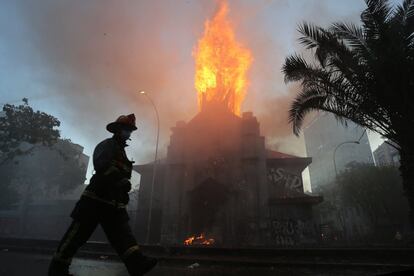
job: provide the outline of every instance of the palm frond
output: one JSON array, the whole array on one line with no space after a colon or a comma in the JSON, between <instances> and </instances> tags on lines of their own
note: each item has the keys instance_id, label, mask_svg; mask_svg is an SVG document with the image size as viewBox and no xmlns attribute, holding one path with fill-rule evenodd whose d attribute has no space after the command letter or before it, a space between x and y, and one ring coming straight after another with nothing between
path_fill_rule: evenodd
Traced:
<instances>
[{"instance_id":1,"label":"palm frond","mask_svg":"<svg viewBox=\"0 0 414 276\"><path fill-rule=\"evenodd\" d=\"M304 45L308 49L315 49L315 56L323 68L325 65L330 51L332 47L336 47L338 42L336 38L333 34L326 30L322 28L305 22L299 26L298 30L303 36L299 38L300 43Z\"/></svg>"},{"instance_id":2,"label":"palm frond","mask_svg":"<svg viewBox=\"0 0 414 276\"><path fill-rule=\"evenodd\" d=\"M404 0L403 3L396 8L393 14L393 18L398 20L400 21L402 25L406 25L410 23L414 20L414 0Z\"/></svg>"},{"instance_id":3,"label":"palm frond","mask_svg":"<svg viewBox=\"0 0 414 276\"><path fill-rule=\"evenodd\" d=\"M370 72L366 65L360 63L358 59L354 56L351 56L352 52L340 56L332 57L329 62L328 67L333 68L332 72L336 74L339 79L340 77L342 83L346 84L346 91L354 91L358 93L364 94L365 90L361 89L366 85L369 80L369 76Z\"/></svg>"},{"instance_id":4,"label":"palm frond","mask_svg":"<svg viewBox=\"0 0 414 276\"><path fill-rule=\"evenodd\" d=\"M389 0L365 0L367 7L362 13L361 16L361 20L363 23L363 27L365 32L365 36L367 40L377 39L381 37L387 25L388 20L392 17L392 10L389 4Z\"/></svg>"},{"instance_id":5,"label":"palm frond","mask_svg":"<svg viewBox=\"0 0 414 276\"><path fill-rule=\"evenodd\" d=\"M296 136L298 136L303 123L304 118L306 114L313 110L317 110L321 108L326 100L326 95L315 89L310 90L304 89L295 99L290 108L289 113L289 121L293 126L293 131Z\"/></svg>"},{"instance_id":6,"label":"palm frond","mask_svg":"<svg viewBox=\"0 0 414 276\"><path fill-rule=\"evenodd\" d=\"M402 42L406 45L412 50L414 43L414 0L404 0L403 3L396 8L393 14L392 21L391 21L394 31L403 34L402 40L403 38Z\"/></svg>"},{"instance_id":7,"label":"palm frond","mask_svg":"<svg viewBox=\"0 0 414 276\"><path fill-rule=\"evenodd\" d=\"M408 35L407 40L407 46L411 48L412 50L412 52L410 56L414 59L414 32L412 32L412 33Z\"/></svg>"},{"instance_id":8,"label":"palm frond","mask_svg":"<svg viewBox=\"0 0 414 276\"><path fill-rule=\"evenodd\" d=\"M338 22L331 25L330 31L335 33L336 34L342 39L347 42L347 43L351 48L356 50L357 52L361 52L361 54L366 54L364 53L368 52L368 47L366 43L363 29L355 24L351 23Z\"/></svg>"},{"instance_id":9,"label":"palm frond","mask_svg":"<svg viewBox=\"0 0 414 276\"><path fill-rule=\"evenodd\" d=\"M282 72L284 73L285 77L285 82L298 81L304 78L308 75L314 70L316 70L316 68L308 63L303 57L297 54L293 54L295 55L288 56L285 60L285 62L282 68Z\"/></svg>"},{"instance_id":10,"label":"palm frond","mask_svg":"<svg viewBox=\"0 0 414 276\"><path fill-rule=\"evenodd\" d=\"M352 72L345 73L340 71L329 71L319 67L309 65L301 56L295 54L287 58L282 70L285 75L285 82L296 81L301 81L304 88L310 90L316 89L332 95L343 97L346 101L354 103L358 101L355 91L357 91L360 84L359 76ZM348 69L347 65L342 65L341 67L344 72ZM338 59L338 63L343 61ZM332 68L331 64L329 64Z\"/></svg>"},{"instance_id":11,"label":"palm frond","mask_svg":"<svg viewBox=\"0 0 414 276\"><path fill-rule=\"evenodd\" d=\"M324 38L320 43L316 49L315 54L315 55L321 66L325 68L327 64L333 56L334 57L340 55L345 51L347 51L347 48L345 44L338 38L337 34L336 34L332 32L326 31L326 34Z\"/></svg>"},{"instance_id":12,"label":"palm frond","mask_svg":"<svg viewBox=\"0 0 414 276\"><path fill-rule=\"evenodd\" d=\"M389 19L392 14L392 9L390 5L389 0L365 0L367 7L367 9L362 13L368 13L370 17L374 20L379 22L380 23L385 22Z\"/></svg>"},{"instance_id":13,"label":"palm frond","mask_svg":"<svg viewBox=\"0 0 414 276\"><path fill-rule=\"evenodd\" d=\"M394 122L399 122L397 129L401 129L405 125L414 125L414 122L407 119L407 115L413 107L414 95L408 91L413 91L414 83L410 77L414 72L414 22L414 0L404 0L403 4L395 10L390 9L389 0L366 0L367 7L361 15L362 26L354 24L341 22L333 24L328 30L305 22L298 28L302 36L299 41L308 49L312 50L315 56L314 63L307 61L297 53L286 58L282 70L285 75L285 82L296 81L301 81L302 91L293 102L289 114L289 120L293 125L293 132L298 135L305 116L310 110L321 110L333 113L341 123L346 123L346 119L381 133L390 139L395 137Z\"/></svg>"},{"instance_id":14,"label":"palm frond","mask_svg":"<svg viewBox=\"0 0 414 276\"><path fill-rule=\"evenodd\" d=\"M304 45L307 49L311 49L316 47L318 46L320 41L324 39L325 35L325 31L322 28L312 24L305 22L300 25L299 24L298 30L303 36L299 38L299 42Z\"/></svg>"}]
</instances>

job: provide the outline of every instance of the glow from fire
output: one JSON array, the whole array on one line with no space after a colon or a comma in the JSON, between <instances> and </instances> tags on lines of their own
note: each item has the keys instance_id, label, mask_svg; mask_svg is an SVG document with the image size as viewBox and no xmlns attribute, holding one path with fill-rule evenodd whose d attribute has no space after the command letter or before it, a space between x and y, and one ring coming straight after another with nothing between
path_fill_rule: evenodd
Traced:
<instances>
[{"instance_id":1,"label":"glow from fire","mask_svg":"<svg viewBox=\"0 0 414 276\"><path fill-rule=\"evenodd\" d=\"M198 236L191 236L184 241L184 245L210 245L214 244L215 240L211 238L207 239L203 233Z\"/></svg>"},{"instance_id":2,"label":"glow from fire","mask_svg":"<svg viewBox=\"0 0 414 276\"><path fill-rule=\"evenodd\" d=\"M205 24L204 36L200 39L194 53L196 69L195 76L195 87L198 93L199 108L202 109L205 104L214 103L223 104L231 111L239 116L241 105L246 93L248 83L247 78L247 72L252 62L252 56L250 50L244 47L236 40L233 28L227 17L228 11L228 6L225 1L221 1L219 9L211 21L207 20Z\"/></svg>"}]
</instances>

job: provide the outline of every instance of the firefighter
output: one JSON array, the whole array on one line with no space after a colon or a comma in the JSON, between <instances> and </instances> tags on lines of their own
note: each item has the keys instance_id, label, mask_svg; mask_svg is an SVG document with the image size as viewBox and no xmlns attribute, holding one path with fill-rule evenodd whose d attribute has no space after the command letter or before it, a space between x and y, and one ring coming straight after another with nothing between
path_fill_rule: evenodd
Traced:
<instances>
[{"instance_id":1,"label":"firefighter","mask_svg":"<svg viewBox=\"0 0 414 276\"><path fill-rule=\"evenodd\" d=\"M152 269L156 264L158 260L143 255L133 235L128 222L129 218L126 209L129 198L128 193L131 188L130 180L133 162L128 159L125 152L125 148L132 132L137 129L134 114L120 116L116 121L108 124L105 128L114 135L103 141L96 146L93 155L93 163L95 172L71 214L73 221L64 235L49 266L49 276L69 276L69 268L72 258L76 252L91 236L98 224L101 225L110 243L125 264L130 275L135 276L142 275Z\"/></svg>"}]
</instances>

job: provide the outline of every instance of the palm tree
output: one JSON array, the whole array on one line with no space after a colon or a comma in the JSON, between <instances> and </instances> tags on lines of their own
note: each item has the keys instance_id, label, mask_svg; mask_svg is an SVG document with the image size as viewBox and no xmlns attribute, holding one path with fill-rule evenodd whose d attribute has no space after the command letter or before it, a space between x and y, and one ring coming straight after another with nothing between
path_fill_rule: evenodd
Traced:
<instances>
[{"instance_id":1,"label":"palm tree","mask_svg":"<svg viewBox=\"0 0 414 276\"><path fill-rule=\"evenodd\" d=\"M313 61L309 62L301 55L295 54L287 57L282 69L286 82L301 81L301 91L292 103L289 113L294 133L299 134L305 116L309 111L319 110L333 113L337 119L346 124L345 120L349 120L378 133L389 140L400 152L400 168L405 192L410 204L410 221L414 227L414 141L411 133L414 129L414 0L404 0L402 4L392 8L388 0L365 0L366 8L361 15L362 24L338 22L325 29L308 23L301 24L298 30L301 34L300 43L314 55Z\"/></svg>"}]
</instances>

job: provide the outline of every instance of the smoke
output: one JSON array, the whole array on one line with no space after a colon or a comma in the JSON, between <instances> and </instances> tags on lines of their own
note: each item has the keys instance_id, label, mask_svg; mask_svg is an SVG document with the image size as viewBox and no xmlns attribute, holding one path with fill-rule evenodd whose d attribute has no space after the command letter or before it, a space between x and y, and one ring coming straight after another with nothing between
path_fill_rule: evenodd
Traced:
<instances>
[{"instance_id":1,"label":"smoke","mask_svg":"<svg viewBox=\"0 0 414 276\"><path fill-rule=\"evenodd\" d=\"M78 133L93 145L99 139L108 135L105 131L105 125L121 114L134 112L137 116L139 141L134 150L141 159L147 159L153 151L155 130L155 115L149 102L136 92L145 89L156 104L160 115L162 130L162 137L167 138L169 129L178 119L187 118L196 112L197 102L193 87L193 63L191 52L196 40L196 34L201 33L205 17L204 13L215 6L213 2L208 7L188 1L112 1L108 0L70 1L43 0L41 1L23 1L17 4L26 27L27 39L31 44L31 58L25 62L36 71L41 70L44 84L46 83L51 106L60 106L56 112L69 129L68 133ZM182 12L184 16L177 16Z\"/></svg>"},{"instance_id":2,"label":"smoke","mask_svg":"<svg viewBox=\"0 0 414 276\"><path fill-rule=\"evenodd\" d=\"M246 3L237 5L238 9L234 17L237 21L239 35L247 44L253 53L254 60L250 74L251 80L244 106L244 110L252 110L260 121L262 134L266 137L266 143L268 148L300 156L306 156L306 149L304 143L303 136L297 137L293 135L292 126L289 122L289 110L292 102L301 89L298 83L285 84L281 68L287 55L298 52L312 58L310 54L304 50L298 41L300 35L297 30L299 24L305 21L321 26L328 27L332 22L343 21L359 22L359 13L362 9L363 1L347 1L348 8L337 1L320 0L316 1L297 1L275 0L273 1L261 1L260 4L254 3ZM305 117L304 126L314 119L315 113L312 113ZM270 28L272 36L268 36Z\"/></svg>"},{"instance_id":3,"label":"smoke","mask_svg":"<svg viewBox=\"0 0 414 276\"><path fill-rule=\"evenodd\" d=\"M150 162L154 148L156 126L154 110L146 98L139 95L137 91L146 90L154 101L160 114L161 128L161 156L164 152L169 141L170 128L179 120L189 120L197 113L197 94L194 88L194 61L191 54L204 29L204 21L212 16L216 9L217 1L138 1L88 0L58 1L54 0L28 1L15 1L16 8L22 19L30 53L25 55L26 66L37 73L38 79L50 97L50 106L62 121L67 134L74 134L90 153L97 142L108 135L104 126L121 114L136 113L139 128L131 146L131 156L138 162ZM306 20L321 24L320 18L326 18L327 22L337 21L328 1L273 1L234 1L229 1L230 17L236 28L237 39L252 50L254 59L250 74L250 85L242 110L254 112L261 124L262 133L267 137L267 144L272 148L299 155L305 155L303 141L293 136L287 120L289 107L299 88L284 85L281 69L285 56L295 50L297 34L296 27L299 22Z\"/></svg>"}]
</instances>

